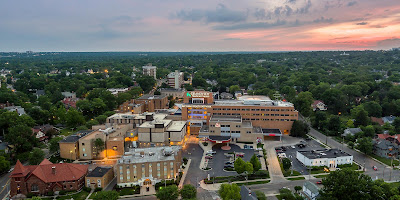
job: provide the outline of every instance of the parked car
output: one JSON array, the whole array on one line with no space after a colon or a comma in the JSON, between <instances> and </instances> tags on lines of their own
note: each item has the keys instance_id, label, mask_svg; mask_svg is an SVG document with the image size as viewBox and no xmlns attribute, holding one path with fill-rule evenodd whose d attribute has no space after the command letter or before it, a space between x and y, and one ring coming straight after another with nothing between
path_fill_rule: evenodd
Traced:
<instances>
[{"instance_id":1,"label":"parked car","mask_svg":"<svg viewBox=\"0 0 400 200\"><path fill-rule=\"evenodd\" d=\"M288 149L284 146L283 146L280 148L284 151L286 151Z\"/></svg>"},{"instance_id":2,"label":"parked car","mask_svg":"<svg viewBox=\"0 0 400 200\"><path fill-rule=\"evenodd\" d=\"M297 148L293 145L290 147L293 149Z\"/></svg>"},{"instance_id":3,"label":"parked car","mask_svg":"<svg viewBox=\"0 0 400 200\"><path fill-rule=\"evenodd\" d=\"M243 158L244 156L244 154L236 154L237 157L239 157Z\"/></svg>"},{"instance_id":4,"label":"parked car","mask_svg":"<svg viewBox=\"0 0 400 200\"><path fill-rule=\"evenodd\" d=\"M317 181L316 184L322 184L322 181Z\"/></svg>"},{"instance_id":5,"label":"parked car","mask_svg":"<svg viewBox=\"0 0 400 200\"><path fill-rule=\"evenodd\" d=\"M379 169L375 166L372 167L374 171L377 171Z\"/></svg>"},{"instance_id":6,"label":"parked car","mask_svg":"<svg viewBox=\"0 0 400 200\"><path fill-rule=\"evenodd\" d=\"M248 149L248 145L244 145L244 149Z\"/></svg>"},{"instance_id":7,"label":"parked car","mask_svg":"<svg viewBox=\"0 0 400 200\"><path fill-rule=\"evenodd\" d=\"M303 144L298 144L297 146L300 148L304 148L306 146Z\"/></svg>"},{"instance_id":8,"label":"parked car","mask_svg":"<svg viewBox=\"0 0 400 200\"><path fill-rule=\"evenodd\" d=\"M282 148L277 148L274 150L278 151L282 151Z\"/></svg>"},{"instance_id":9,"label":"parked car","mask_svg":"<svg viewBox=\"0 0 400 200\"><path fill-rule=\"evenodd\" d=\"M8 172L10 173L11 172L15 169L13 168L11 168Z\"/></svg>"},{"instance_id":10,"label":"parked car","mask_svg":"<svg viewBox=\"0 0 400 200\"><path fill-rule=\"evenodd\" d=\"M206 153L206 156L213 156L213 154L211 153Z\"/></svg>"},{"instance_id":11,"label":"parked car","mask_svg":"<svg viewBox=\"0 0 400 200\"><path fill-rule=\"evenodd\" d=\"M210 156L205 156L205 159L212 159L214 157Z\"/></svg>"},{"instance_id":12,"label":"parked car","mask_svg":"<svg viewBox=\"0 0 400 200\"><path fill-rule=\"evenodd\" d=\"M253 146L249 146L249 149L254 149Z\"/></svg>"},{"instance_id":13,"label":"parked car","mask_svg":"<svg viewBox=\"0 0 400 200\"><path fill-rule=\"evenodd\" d=\"M257 157L263 157L263 155L257 154Z\"/></svg>"},{"instance_id":14,"label":"parked car","mask_svg":"<svg viewBox=\"0 0 400 200\"><path fill-rule=\"evenodd\" d=\"M206 153L216 154L216 151L210 150L209 149Z\"/></svg>"},{"instance_id":15,"label":"parked car","mask_svg":"<svg viewBox=\"0 0 400 200\"><path fill-rule=\"evenodd\" d=\"M233 165L234 163L230 161L228 161L224 163L226 164L224 165Z\"/></svg>"},{"instance_id":16,"label":"parked car","mask_svg":"<svg viewBox=\"0 0 400 200\"><path fill-rule=\"evenodd\" d=\"M226 154L225 156L228 158L231 158L235 155L231 154Z\"/></svg>"},{"instance_id":17,"label":"parked car","mask_svg":"<svg viewBox=\"0 0 400 200\"><path fill-rule=\"evenodd\" d=\"M229 168L234 168L234 166L232 165L226 165L225 164L224 169Z\"/></svg>"},{"instance_id":18,"label":"parked car","mask_svg":"<svg viewBox=\"0 0 400 200\"><path fill-rule=\"evenodd\" d=\"M308 141L313 140L309 137L308 137L304 140Z\"/></svg>"}]
</instances>

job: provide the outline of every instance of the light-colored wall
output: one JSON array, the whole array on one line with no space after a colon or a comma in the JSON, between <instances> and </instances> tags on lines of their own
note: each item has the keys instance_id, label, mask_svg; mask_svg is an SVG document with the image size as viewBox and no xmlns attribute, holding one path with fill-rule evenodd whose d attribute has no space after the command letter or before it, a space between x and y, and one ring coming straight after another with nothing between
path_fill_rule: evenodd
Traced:
<instances>
[{"instance_id":1,"label":"light-colored wall","mask_svg":"<svg viewBox=\"0 0 400 200\"><path fill-rule=\"evenodd\" d=\"M76 143L59 143L60 149L60 157L66 159L70 159L75 160L79 159L79 147L78 142L74 142Z\"/></svg>"},{"instance_id":2,"label":"light-colored wall","mask_svg":"<svg viewBox=\"0 0 400 200\"><path fill-rule=\"evenodd\" d=\"M337 165L348 164L352 164L353 162L353 156L346 156L335 158L323 158L309 159L300 153L298 151L296 154L296 158L302 163L306 166L328 166L329 168L329 164L334 164L334 167L337 167Z\"/></svg>"},{"instance_id":3,"label":"light-colored wall","mask_svg":"<svg viewBox=\"0 0 400 200\"><path fill-rule=\"evenodd\" d=\"M85 180L85 186L87 187L91 187L93 189L99 187L98 182L99 179L100 181L100 188L105 188L111 181L114 177L114 171L112 167L103 177L86 177Z\"/></svg>"}]
</instances>

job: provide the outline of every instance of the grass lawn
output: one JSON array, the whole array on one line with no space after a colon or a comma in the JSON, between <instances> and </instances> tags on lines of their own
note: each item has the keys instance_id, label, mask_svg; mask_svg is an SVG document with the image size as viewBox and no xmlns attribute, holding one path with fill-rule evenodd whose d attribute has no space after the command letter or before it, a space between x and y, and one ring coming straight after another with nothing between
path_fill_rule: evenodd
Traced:
<instances>
[{"instance_id":1,"label":"grass lawn","mask_svg":"<svg viewBox=\"0 0 400 200\"><path fill-rule=\"evenodd\" d=\"M288 178L286 179L292 181L297 180L303 180L306 178L304 177L297 177L293 178Z\"/></svg>"},{"instance_id":2,"label":"grass lawn","mask_svg":"<svg viewBox=\"0 0 400 200\"><path fill-rule=\"evenodd\" d=\"M254 185L261 184L265 184L270 182L270 180L265 180L267 181L256 181L252 182L240 183L235 183L239 186L244 185Z\"/></svg>"},{"instance_id":3,"label":"grass lawn","mask_svg":"<svg viewBox=\"0 0 400 200\"><path fill-rule=\"evenodd\" d=\"M351 166L343 165L338 165L338 168L343 169L358 170L359 168L360 167L356 164L354 163L353 162Z\"/></svg>"},{"instance_id":4,"label":"grass lawn","mask_svg":"<svg viewBox=\"0 0 400 200\"><path fill-rule=\"evenodd\" d=\"M325 169L322 169L318 170L311 170L311 174L315 174L328 173L323 170Z\"/></svg>"},{"instance_id":5,"label":"grass lawn","mask_svg":"<svg viewBox=\"0 0 400 200\"><path fill-rule=\"evenodd\" d=\"M293 174L291 176L291 170L288 170L283 172L284 177L297 176L301 175L301 173L295 170L293 170Z\"/></svg>"},{"instance_id":6,"label":"grass lawn","mask_svg":"<svg viewBox=\"0 0 400 200\"><path fill-rule=\"evenodd\" d=\"M372 154L373 155L369 155L372 157L384 163L385 163L385 164L390 166L390 165L392 161L392 159L385 158ZM393 165L397 166L399 165L399 161L398 160L394 160L393 158Z\"/></svg>"},{"instance_id":7,"label":"grass lawn","mask_svg":"<svg viewBox=\"0 0 400 200\"><path fill-rule=\"evenodd\" d=\"M329 176L327 175L318 175L314 177L318 178L323 178Z\"/></svg>"},{"instance_id":8,"label":"grass lawn","mask_svg":"<svg viewBox=\"0 0 400 200\"><path fill-rule=\"evenodd\" d=\"M68 200L72 198L75 200L83 200L87 198L85 197L87 197L89 193L85 191L82 190L82 191L76 194L63 196L61 197L56 198L61 200L65 200L69 199Z\"/></svg>"},{"instance_id":9,"label":"grass lawn","mask_svg":"<svg viewBox=\"0 0 400 200\"><path fill-rule=\"evenodd\" d=\"M68 136L73 134L74 133L71 129L67 128L64 128L66 129L62 129L60 132L60 135Z\"/></svg>"}]
</instances>

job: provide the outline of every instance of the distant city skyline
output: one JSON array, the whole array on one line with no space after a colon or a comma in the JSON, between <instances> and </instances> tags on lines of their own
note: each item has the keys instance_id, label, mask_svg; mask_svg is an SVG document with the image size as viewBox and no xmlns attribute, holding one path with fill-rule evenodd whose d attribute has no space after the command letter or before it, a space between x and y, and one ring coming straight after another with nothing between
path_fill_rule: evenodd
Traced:
<instances>
[{"instance_id":1,"label":"distant city skyline","mask_svg":"<svg viewBox=\"0 0 400 200\"><path fill-rule=\"evenodd\" d=\"M38 0L34 1L23 0L19 1L0 1L0 52L49 51L80 52L85 51L120 51L165 52L204 51L208 52L231 51L292 51L337 50L345 51L370 49L376 50L400 47L400 1L388 0L285 0L227 0L217 1L213 0L191 1L169 0L151 0L143 1L121 0L111 1L107 0L67 1Z\"/></svg>"}]
</instances>

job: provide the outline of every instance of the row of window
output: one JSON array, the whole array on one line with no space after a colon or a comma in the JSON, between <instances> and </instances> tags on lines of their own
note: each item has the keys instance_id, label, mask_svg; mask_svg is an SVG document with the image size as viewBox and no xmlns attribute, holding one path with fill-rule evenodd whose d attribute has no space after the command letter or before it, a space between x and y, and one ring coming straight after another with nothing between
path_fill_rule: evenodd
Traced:
<instances>
[{"instance_id":1,"label":"row of window","mask_svg":"<svg viewBox=\"0 0 400 200\"><path fill-rule=\"evenodd\" d=\"M238 115L247 116L290 116L294 117L292 116L297 116L297 114L275 114L277 113L268 114L260 113L262 114L256 113L245 113L241 114L237 113L213 113L213 115L230 115L237 116L235 115L240 116Z\"/></svg>"},{"instance_id":2,"label":"row of window","mask_svg":"<svg viewBox=\"0 0 400 200\"><path fill-rule=\"evenodd\" d=\"M241 133L241 131L221 131L221 133ZM210 130L210 133L215 133L215 131L214 130ZM250 131L246 131L247 134L250 134L252 132Z\"/></svg>"},{"instance_id":3,"label":"row of window","mask_svg":"<svg viewBox=\"0 0 400 200\"><path fill-rule=\"evenodd\" d=\"M160 172L161 164L159 163L157 163L157 177L160 178L167 178L174 177L174 163L172 162L169 163L170 169L170 175L169 177L167 173L167 169L168 165L167 162L164 162L164 167L163 165L164 171L163 177L161 177L161 170ZM126 165L126 169L124 172L123 167L124 166L119 166L119 170L120 174L119 173L120 181L121 182L123 182L124 176L123 176L125 171L126 175L126 177L128 182L132 181L131 180L130 170L130 166L128 165ZM137 176L137 166L135 165L133 165L133 181L137 181L138 177ZM146 171L145 164L142 164L141 167L141 178L146 177L145 174ZM153 175L153 165L150 163L148 168L149 176L152 177Z\"/></svg>"},{"instance_id":4,"label":"row of window","mask_svg":"<svg viewBox=\"0 0 400 200\"><path fill-rule=\"evenodd\" d=\"M222 110L231 111L229 110L238 111L294 111L294 109L254 109L238 108L213 108L213 110Z\"/></svg>"}]
</instances>

